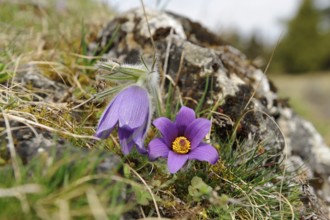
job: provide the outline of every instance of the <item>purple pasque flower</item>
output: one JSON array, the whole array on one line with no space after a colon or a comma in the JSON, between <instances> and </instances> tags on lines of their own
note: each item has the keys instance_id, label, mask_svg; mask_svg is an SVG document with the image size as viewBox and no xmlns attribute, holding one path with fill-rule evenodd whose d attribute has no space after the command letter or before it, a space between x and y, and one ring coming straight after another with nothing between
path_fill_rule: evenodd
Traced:
<instances>
[{"instance_id":1,"label":"purple pasque flower","mask_svg":"<svg viewBox=\"0 0 330 220\"><path fill-rule=\"evenodd\" d=\"M211 126L211 122L204 118L195 118L195 113L192 109L183 106L178 113L174 122L171 121L167 118L161 117L153 121L154 126L159 130L163 137L154 139L149 143L148 148L149 158L153 160L159 157L168 158L167 165L170 173L175 173L189 160L207 161L212 164L216 163L219 158L217 150L212 146L202 141L210 130Z\"/></svg>"},{"instance_id":2,"label":"purple pasque flower","mask_svg":"<svg viewBox=\"0 0 330 220\"><path fill-rule=\"evenodd\" d=\"M151 116L150 103L150 98L146 89L137 85L131 85L117 94L106 108L99 121L95 136L103 139L107 138L116 126L118 124L118 133L120 144L122 148L122 152L126 155L131 151L133 146L135 145L140 153L144 154L148 153L143 144L148 129L150 125Z\"/></svg>"}]
</instances>

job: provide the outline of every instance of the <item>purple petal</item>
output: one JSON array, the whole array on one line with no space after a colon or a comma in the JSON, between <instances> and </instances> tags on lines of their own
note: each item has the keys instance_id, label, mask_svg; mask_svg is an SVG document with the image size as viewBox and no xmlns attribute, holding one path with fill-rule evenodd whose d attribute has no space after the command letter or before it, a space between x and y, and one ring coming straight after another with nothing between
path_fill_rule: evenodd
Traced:
<instances>
[{"instance_id":1,"label":"purple petal","mask_svg":"<svg viewBox=\"0 0 330 220\"><path fill-rule=\"evenodd\" d=\"M113 129L108 129L110 130L96 131L96 134L94 136L99 138L102 139L106 139L111 134L112 130Z\"/></svg>"},{"instance_id":2,"label":"purple petal","mask_svg":"<svg viewBox=\"0 0 330 220\"><path fill-rule=\"evenodd\" d=\"M95 136L96 136L103 139L107 138L110 134L118 121L118 113L120 105L121 99L121 97L116 96L106 108L101 117L99 121Z\"/></svg>"},{"instance_id":3,"label":"purple petal","mask_svg":"<svg viewBox=\"0 0 330 220\"><path fill-rule=\"evenodd\" d=\"M195 119L186 129L184 135L186 137L190 140L191 144L191 148L192 150L198 146L210 130L211 126L211 122L209 120L202 118L197 118L199 119Z\"/></svg>"},{"instance_id":4,"label":"purple petal","mask_svg":"<svg viewBox=\"0 0 330 220\"><path fill-rule=\"evenodd\" d=\"M119 128L118 130L118 134L121 147L123 154L126 155L131 151L134 144L132 137L133 131L128 128Z\"/></svg>"},{"instance_id":5,"label":"purple petal","mask_svg":"<svg viewBox=\"0 0 330 220\"><path fill-rule=\"evenodd\" d=\"M168 147L161 138L156 138L151 141L148 146L148 151L150 160L154 160L159 157L162 157L167 158L170 150Z\"/></svg>"},{"instance_id":6,"label":"purple petal","mask_svg":"<svg viewBox=\"0 0 330 220\"><path fill-rule=\"evenodd\" d=\"M178 134L178 131L176 125L171 121L167 118L164 117L160 117L153 121L154 126L159 130L163 137L165 142L168 146L171 146L171 144Z\"/></svg>"},{"instance_id":7,"label":"purple petal","mask_svg":"<svg viewBox=\"0 0 330 220\"><path fill-rule=\"evenodd\" d=\"M146 134L150 124L150 116L149 114L145 120L144 125L138 128L134 129L134 132L132 136L133 139L137 149L141 154L147 154L147 151L145 147L144 146L144 142Z\"/></svg>"},{"instance_id":8,"label":"purple petal","mask_svg":"<svg viewBox=\"0 0 330 220\"><path fill-rule=\"evenodd\" d=\"M175 173L185 164L188 159L188 154L176 154L175 152L171 151L169 151L167 165L169 170L171 174Z\"/></svg>"},{"instance_id":9,"label":"purple petal","mask_svg":"<svg viewBox=\"0 0 330 220\"><path fill-rule=\"evenodd\" d=\"M217 151L214 147L210 145L205 143L201 143L201 144L190 152L189 153L189 159L193 159L201 161L207 161L212 164L215 164L219 158L218 152Z\"/></svg>"},{"instance_id":10,"label":"purple petal","mask_svg":"<svg viewBox=\"0 0 330 220\"><path fill-rule=\"evenodd\" d=\"M145 136L141 134L135 134L134 132L133 137L134 142L136 145L136 147L139 152L139 153L143 154L147 154L148 152L144 145L144 142Z\"/></svg>"},{"instance_id":11,"label":"purple petal","mask_svg":"<svg viewBox=\"0 0 330 220\"><path fill-rule=\"evenodd\" d=\"M185 132L184 134L185 138L186 136L190 142L191 146L191 149L193 149L199 145L202 141L203 139L209 132L211 128L211 121L208 120L204 118L197 118L187 127Z\"/></svg>"},{"instance_id":12,"label":"purple petal","mask_svg":"<svg viewBox=\"0 0 330 220\"><path fill-rule=\"evenodd\" d=\"M195 120L195 113L193 109L184 106L183 105L177 114L175 121L175 123L178 129L179 135L180 136L182 136L183 135L185 130L189 124Z\"/></svg>"},{"instance_id":13,"label":"purple petal","mask_svg":"<svg viewBox=\"0 0 330 220\"><path fill-rule=\"evenodd\" d=\"M143 127L142 127L135 129L130 129L129 127L125 126L123 127L119 127L118 132L118 134L123 153L126 155L127 154L131 151L134 144L139 152L139 153L143 154L147 154L147 151L145 147L144 146L144 139L145 139L143 131Z\"/></svg>"},{"instance_id":14,"label":"purple petal","mask_svg":"<svg viewBox=\"0 0 330 220\"><path fill-rule=\"evenodd\" d=\"M147 154L148 152L144 146L144 136L140 134L134 133L133 133L132 137L137 149L140 154Z\"/></svg>"},{"instance_id":15,"label":"purple petal","mask_svg":"<svg viewBox=\"0 0 330 220\"><path fill-rule=\"evenodd\" d=\"M119 118L119 127L127 126L133 129L142 126L144 123L147 115L149 115L150 109L150 101L149 96L146 90L139 86L130 86L119 93L121 98L120 107L118 114Z\"/></svg>"}]
</instances>

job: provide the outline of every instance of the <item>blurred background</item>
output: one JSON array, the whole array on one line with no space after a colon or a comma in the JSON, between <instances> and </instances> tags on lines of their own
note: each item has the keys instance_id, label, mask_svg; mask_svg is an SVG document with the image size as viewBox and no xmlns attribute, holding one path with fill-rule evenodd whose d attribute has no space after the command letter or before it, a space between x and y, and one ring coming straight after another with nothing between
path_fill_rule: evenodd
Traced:
<instances>
[{"instance_id":1,"label":"blurred background","mask_svg":"<svg viewBox=\"0 0 330 220\"><path fill-rule=\"evenodd\" d=\"M239 49L260 68L265 70L268 63L267 75L272 79L279 90L280 97L289 98L290 105L302 116L312 122L330 147L330 99L328 95L330 91L330 0L324 0L238 0L193 0L144 0L145 6L161 10L168 10L187 17L202 24L212 31L218 33L225 41ZM120 12L140 6L140 0L106 0L115 11Z\"/></svg>"}]
</instances>

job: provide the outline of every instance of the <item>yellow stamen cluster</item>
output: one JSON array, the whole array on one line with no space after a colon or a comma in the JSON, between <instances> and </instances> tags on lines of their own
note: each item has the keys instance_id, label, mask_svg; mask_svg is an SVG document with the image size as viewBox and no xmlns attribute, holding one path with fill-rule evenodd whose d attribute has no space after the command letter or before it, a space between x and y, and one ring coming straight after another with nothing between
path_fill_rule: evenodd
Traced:
<instances>
[{"instance_id":1,"label":"yellow stamen cluster","mask_svg":"<svg viewBox=\"0 0 330 220\"><path fill-rule=\"evenodd\" d=\"M177 137L172 143L172 150L177 153L180 154L185 154L189 152L191 148L191 144L189 140L185 137L183 136L179 136L181 137Z\"/></svg>"}]
</instances>

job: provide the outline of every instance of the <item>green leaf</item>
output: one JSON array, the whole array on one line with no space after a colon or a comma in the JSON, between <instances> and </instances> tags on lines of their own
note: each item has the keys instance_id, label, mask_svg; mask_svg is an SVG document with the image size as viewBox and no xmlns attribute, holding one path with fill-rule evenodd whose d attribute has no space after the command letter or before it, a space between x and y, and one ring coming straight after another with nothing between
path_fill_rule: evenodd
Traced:
<instances>
[{"instance_id":1,"label":"green leaf","mask_svg":"<svg viewBox=\"0 0 330 220\"><path fill-rule=\"evenodd\" d=\"M12 76L13 75L8 72L0 72L0 83L2 83L8 80L12 77ZM0 70L1 68L1 63L0 65Z\"/></svg>"},{"instance_id":2,"label":"green leaf","mask_svg":"<svg viewBox=\"0 0 330 220\"><path fill-rule=\"evenodd\" d=\"M123 173L126 178L128 178L132 175L131 174L130 170L129 165L125 164L123 166Z\"/></svg>"},{"instance_id":3,"label":"green leaf","mask_svg":"<svg viewBox=\"0 0 330 220\"><path fill-rule=\"evenodd\" d=\"M141 205L147 205L150 203L148 202L152 200L152 198L149 192L145 190L141 189L141 187L134 187L133 185L133 190L135 194L136 198L136 202Z\"/></svg>"},{"instance_id":4,"label":"green leaf","mask_svg":"<svg viewBox=\"0 0 330 220\"><path fill-rule=\"evenodd\" d=\"M199 201L209 196L212 191L212 187L211 187L204 182L200 177L196 176L191 180L191 184L188 188L189 193L193 198L195 201Z\"/></svg>"},{"instance_id":5,"label":"green leaf","mask_svg":"<svg viewBox=\"0 0 330 220\"><path fill-rule=\"evenodd\" d=\"M5 66L3 63L0 63L0 72L4 70Z\"/></svg>"}]
</instances>

